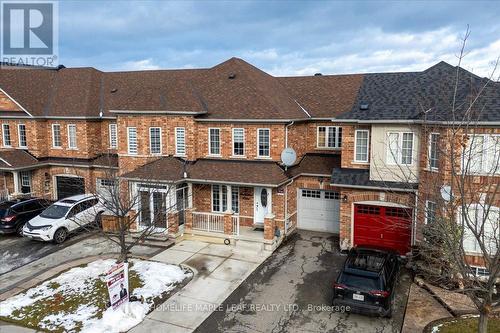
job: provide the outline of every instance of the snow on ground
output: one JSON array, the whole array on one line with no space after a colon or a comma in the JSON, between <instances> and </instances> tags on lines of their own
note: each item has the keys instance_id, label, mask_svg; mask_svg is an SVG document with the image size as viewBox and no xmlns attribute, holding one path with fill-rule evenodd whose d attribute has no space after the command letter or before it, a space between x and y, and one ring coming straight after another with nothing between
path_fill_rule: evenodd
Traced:
<instances>
[{"instance_id":1,"label":"snow on ground","mask_svg":"<svg viewBox=\"0 0 500 333\"><path fill-rule=\"evenodd\" d=\"M42 319L39 324L41 328L50 330L61 326L67 331L73 330L79 322L83 324L82 332L102 333L122 332L128 330L142 321L153 304L153 298L173 289L177 285L190 275L177 266L155 262L139 260L132 260L131 271L135 271L142 281L143 286L133 290L132 295L146 299L146 303L132 302L116 311L109 308L102 313L102 318L98 319L99 308L91 304L81 304L76 311L72 313L62 312L49 314ZM84 267L76 267L23 293L10 298L0 304L0 316L8 317L12 319L23 320L22 315L13 315L15 311L31 305L43 299L54 298L56 294L63 295L85 293L97 278L104 281L104 275L115 263L113 259L95 261Z\"/></svg>"}]
</instances>

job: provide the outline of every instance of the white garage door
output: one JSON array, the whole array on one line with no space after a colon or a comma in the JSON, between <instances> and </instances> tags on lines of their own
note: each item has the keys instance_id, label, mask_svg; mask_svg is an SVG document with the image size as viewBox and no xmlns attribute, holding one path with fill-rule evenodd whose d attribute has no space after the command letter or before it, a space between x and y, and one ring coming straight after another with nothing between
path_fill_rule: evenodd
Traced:
<instances>
[{"instance_id":1,"label":"white garage door","mask_svg":"<svg viewBox=\"0 0 500 333\"><path fill-rule=\"evenodd\" d=\"M301 229L339 233L340 227L340 196L339 192L305 189L300 189L298 195L298 228Z\"/></svg>"}]
</instances>

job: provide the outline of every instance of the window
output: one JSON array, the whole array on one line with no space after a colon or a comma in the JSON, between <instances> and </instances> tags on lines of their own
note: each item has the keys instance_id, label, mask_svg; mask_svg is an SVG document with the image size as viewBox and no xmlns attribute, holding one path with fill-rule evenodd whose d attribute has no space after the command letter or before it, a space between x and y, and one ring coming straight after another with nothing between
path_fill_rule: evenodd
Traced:
<instances>
[{"instance_id":1,"label":"window","mask_svg":"<svg viewBox=\"0 0 500 333\"><path fill-rule=\"evenodd\" d=\"M428 165L429 169L433 170L437 170L438 168L438 150L439 134L437 133L431 133L429 136L429 142L428 161Z\"/></svg>"},{"instance_id":2,"label":"window","mask_svg":"<svg viewBox=\"0 0 500 333\"><path fill-rule=\"evenodd\" d=\"M109 140L110 148L113 149L117 149L117 124L110 124L109 127Z\"/></svg>"},{"instance_id":3,"label":"window","mask_svg":"<svg viewBox=\"0 0 500 333\"><path fill-rule=\"evenodd\" d=\"M467 212L467 216L458 219L458 223L463 226L463 247L465 252L474 253L481 253L482 251L476 238L474 233L478 234L482 241L488 253L493 254L497 252L497 240L500 236L498 226L500 222L500 209L497 207L473 204L468 207Z\"/></svg>"},{"instance_id":4,"label":"window","mask_svg":"<svg viewBox=\"0 0 500 333\"><path fill-rule=\"evenodd\" d=\"M26 129L26 125L24 124L18 124L18 131L19 143L19 147L23 148L27 148L27 142Z\"/></svg>"},{"instance_id":5,"label":"window","mask_svg":"<svg viewBox=\"0 0 500 333\"><path fill-rule=\"evenodd\" d=\"M338 192L329 191L325 191L324 194L324 198L326 199L339 200L340 198L340 193Z\"/></svg>"},{"instance_id":6,"label":"window","mask_svg":"<svg viewBox=\"0 0 500 333\"><path fill-rule=\"evenodd\" d=\"M10 127L9 124L4 124L2 125L3 139L3 145L6 147L10 147L11 145Z\"/></svg>"},{"instance_id":7,"label":"window","mask_svg":"<svg viewBox=\"0 0 500 333\"><path fill-rule=\"evenodd\" d=\"M258 152L258 157L269 157L270 155L270 130L268 129L258 129L258 138L257 142L258 148L257 146Z\"/></svg>"},{"instance_id":8,"label":"window","mask_svg":"<svg viewBox=\"0 0 500 333\"><path fill-rule=\"evenodd\" d=\"M30 193L31 191L31 173L28 171L23 171L19 173L19 175L21 186L21 192L24 193Z\"/></svg>"},{"instance_id":9,"label":"window","mask_svg":"<svg viewBox=\"0 0 500 333\"><path fill-rule=\"evenodd\" d=\"M137 127L128 127L127 130L127 136L128 150L128 154L132 154L134 155L138 153L137 131Z\"/></svg>"},{"instance_id":10,"label":"window","mask_svg":"<svg viewBox=\"0 0 500 333\"><path fill-rule=\"evenodd\" d=\"M317 129L317 148L340 148L342 139L342 128L337 126L319 126Z\"/></svg>"},{"instance_id":11,"label":"window","mask_svg":"<svg viewBox=\"0 0 500 333\"><path fill-rule=\"evenodd\" d=\"M369 131L367 130L356 130L355 133L355 161L358 162L368 162L369 142Z\"/></svg>"},{"instance_id":12,"label":"window","mask_svg":"<svg viewBox=\"0 0 500 333\"><path fill-rule=\"evenodd\" d=\"M435 222L436 218L436 212L437 206L435 202L430 201L426 201L425 216L425 223L427 224L431 224Z\"/></svg>"},{"instance_id":13,"label":"window","mask_svg":"<svg viewBox=\"0 0 500 333\"><path fill-rule=\"evenodd\" d=\"M76 125L72 124L71 124L69 125L68 126L68 148L71 149L76 149L77 147L77 136Z\"/></svg>"},{"instance_id":14,"label":"window","mask_svg":"<svg viewBox=\"0 0 500 333\"><path fill-rule=\"evenodd\" d=\"M243 128L234 128L232 137L233 141L233 155L236 156L243 156L245 155L244 130Z\"/></svg>"},{"instance_id":15,"label":"window","mask_svg":"<svg viewBox=\"0 0 500 333\"><path fill-rule=\"evenodd\" d=\"M209 128L209 155L219 155L221 154L220 141L220 129L218 128Z\"/></svg>"},{"instance_id":16,"label":"window","mask_svg":"<svg viewBox=\"0 0 500 333\"><path fill-rule=\"evenodd\" d=\"M161 128L157 127L152 127L149 129L150 141L150 153L153 154L161 154L162 152Z\"/></svg>"},{"instance_id":17,"label":"window","mask_svg":"<svg viewBox=\"0 0 500 333\"><path fill-rule=\"evenodd\" d=\"M313 198L321 198L321 192L318 190L311 190L303 189L302 192L302 197Z\"/></svg>"},{"instance_id":18,"label":"window","mask_svg":"<svg viewBox=\"0 0 500 333\"><path fill-rule=\"evenodd\" d=\"M181 127L177 127L175 130L176 135L175 138L176 155L184 155L186 154L185 137L185 128Z\"/></svg>"},{"instance_id":19,"label":"window","mask_svg":"<svg viewBox=\"0 0 500 333\"><path fill-rule=\"evenodd\" d=\"M224 185L212 185L212 211L217 212L225 212L227 209L227 187Z\"/></svg>"},{"instance_id":20,"label":"window","mask_svg":"<svg viewBox=\"0 0 500 333\"><path fill-rule=\"evenodd\" d=\"M52 138L53 146L54 148L58 148L62 147L61 136L61 129L60 124L52 124Z\"/></svg>"},{"instance_id":21,"label":"window","mask_svg":"<svg viewBox=\"0 0 500 333\"><path fill-rule=\"evenodd\" d=\"M472 272L473 275L479 277L489 277L490 273L485 267L482 267L470 266L470 268Z\"/></svg>"},{"instance_id":22,"label":"window","mask_svg":"<svg viewBox=\"0 0 500 333\"><path fill-rule=\"evenodd\" d=\"M413 162L413 146L414 136L412 132L391 132L388 133L387 156L387 164L392 165L398 164L407 165L411 165Z\"/></svg>"},{"instance_id":23,"label":"window","mask_svg":"<svg viewBox=\"0 0 500 333\"><path fill-rule=\"evenodd\" d=\"M239 187L237 187L233 186L231 189L231 201L232 211L237 214L239 213Z\"/></svg>"},{"instance_id":24,"label":"window","mask_svg":"<svg viewBox=\"0 0 500 333\"><path fill-rule=\"evenodd\" d=\"M462 167L465 169L466 173L477 174L500 174L500 135L473 135L468 137L468 141L462 157Z\"/></svg>"}]
</instances>

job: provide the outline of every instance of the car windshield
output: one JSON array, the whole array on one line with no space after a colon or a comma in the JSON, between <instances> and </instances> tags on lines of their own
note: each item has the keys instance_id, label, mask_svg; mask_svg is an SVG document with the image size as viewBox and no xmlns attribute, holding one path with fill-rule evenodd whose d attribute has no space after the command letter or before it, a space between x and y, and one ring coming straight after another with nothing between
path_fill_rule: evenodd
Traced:
<instances>
[{"instance_id":1,"label":"car windshield","mask_svg":"<svg viewBox=\"0 0 500 333\"><path fill-rule=\"evenodd\" d=\"M8 211L8 209L2 208L0 208L0 218L2 218L6 216Z\"/></svg>"},{"instance_id":2,"label":"car windshield","mask_svg":"<svg viewBox=\"0 0 500 333\"><path fill-rule=\"evenodd\" d=\"M42 217L46 218L55 219L63 217L68 211L70 207L68 206L64 206L56 205L54 204L49 207L43 211L40 215Z\"/></svg>"},{"instance_id":3,"label":"car windshield","mask_svg":"<svg viewBox=\"0 0 500 333\"><path fill-rule=\"evenodd\" d=\"M365 290L381 290L380 280L377 278L357 275L355 274L343 273L341 277L340 283L352 288L356 289Z\"/></svg>"}]
</instances>

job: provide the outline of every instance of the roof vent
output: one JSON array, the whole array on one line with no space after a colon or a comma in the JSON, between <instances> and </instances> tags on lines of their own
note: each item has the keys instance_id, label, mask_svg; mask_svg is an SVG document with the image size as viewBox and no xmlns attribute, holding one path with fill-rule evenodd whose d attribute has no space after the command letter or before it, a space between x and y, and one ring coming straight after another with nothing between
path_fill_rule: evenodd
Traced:
<instances>
[{"instance_id":1,"label":"roof vent","mask_svg":"<svg viewBox=\"0 0 500 333\"><path fill-rule=\"evenodd\" d=\"M361 103L360 106L360 110L368 110L369 108L369 103Z\"/></svg>"},{"instance_id":2,"label":"roof vent","mask_svg":"<svg viewBox=\"0 0 500 333\"><path fill-rule=\"evenodd\" d=\"M112 88L110 92L113 93L115 93L119 90L117 88L113 88L113 90Z\"/></svg>"},{"instance_id":3,"label":"roof vent","mask_svg":"<svg viewBox=\"0 0 500 333\"><path fill-rule=\"evenodd\" d=\"M231 73L228 75L228 79L235 79L236 75L235 73Z\"/></svg>"},{"instance_id":4,"label":"roof vent","mask_svg":"<svg viewBox=\"0 0 500 333\"><path fill-rule=\"evenodd\" d=\"M315 73L314 76L322 76L322 73Z\"/></svg>"}]
</instances>

